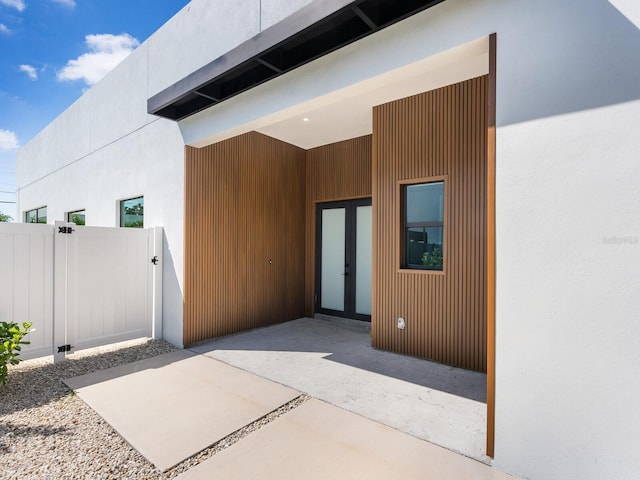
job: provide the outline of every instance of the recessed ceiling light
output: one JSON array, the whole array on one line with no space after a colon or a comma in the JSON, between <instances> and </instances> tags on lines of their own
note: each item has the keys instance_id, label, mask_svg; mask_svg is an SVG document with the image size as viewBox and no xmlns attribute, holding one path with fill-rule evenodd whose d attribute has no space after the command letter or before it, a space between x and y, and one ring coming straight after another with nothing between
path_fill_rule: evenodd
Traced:
<instances>
[{"instance_id":1,"label":"recessed ceiling light","mask_svg":"<svg viewBox=\"0 0 640 480\"><path fill-rule=\"evenodd\" d=\"M303 120L305 122L309 122L310 119L308 117L304 117Z\"/></svg>"}]
</instances>

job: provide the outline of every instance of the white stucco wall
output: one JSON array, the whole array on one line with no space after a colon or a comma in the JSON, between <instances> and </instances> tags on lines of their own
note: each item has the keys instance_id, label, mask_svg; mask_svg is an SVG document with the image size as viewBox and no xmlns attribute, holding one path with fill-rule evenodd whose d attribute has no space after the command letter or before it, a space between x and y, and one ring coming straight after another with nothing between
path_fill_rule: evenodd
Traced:
<instances>
[{"instance_id":1,"label":"white stucco wall","mask_svg":"<svg viewBox=\"0 0 640 480\"><path fill-rule=\"evenodd\" d=\"M156 120L110 144L106 145L69 166L61 168L30 185L20 188L20 206L47 205L48 222L65 219L66 212L85 208L87 225L96 226L118 226L119 200L144 195L145 204L144 227L164 226L163 301L163 336L179 346L182 341L182 271L183 233L182 228L183 206L183 145L179 131L172 121Z\"/></svg>"},{"instance_id":2,"label":"white stucco wall","mask_svg":"<svg viewBox=\"0 0 640 480\"><path fill-rule=\"evenodd\" d=\"M640 429L640 384L637 380L640 297L637 293L640 282L640 182L638 126L640 122L640 29L607 0L544 0L536 3L513 0L448 0L430 10L181 122L180 129L189 143L241 126L283 109L497 32L498 36L497 115L497 274L496 467L534 480L634 478L640 470L635 438ZM257 15L258 1L247 2L240 17L233 2L194 1L111 74L24 148L17 159L20 211L47 204L50 221L61 218L65 211L86 207L88 223L115 226L117 199L145 194L145 223L165 226L165 336L180 344L182 322L183 140L176 124L146 116L146 99L248 37L277 18L273 12L289 10L263 0L263 12ZM304 1L285 4L293 8Z\"/></svg>"},{"instance_id":3,"label":"white stucco wall","mask_svg":"<svg viewBox=\"0 0 640 480\"><path fill-rule=\"evenodd\" d=\"M46 205L49 224L66 218L66 212L85 209L87 225L96 226L118 226L119 200L142 195L145 199L145 226L164 226L163 303L163 334L166 339L177 345L182 345L182 296L184 144L176 123L146 114L146 106L148 73L146 60L148 47L145 43L41 132L18 153L17 170L18 204L21 220L26 210Z\"/></svg>"},{"instance_id":4,"label":"white stucco wall","mask_svg":"<svg viewBox=\"0 0 640 480\"><path fill-rule=\"evenodd\" d=\"M141 195L145 198L145 226L163 226L165 234L163 276L163 336L175 345L182 345L184 175L184 142L176 123L147 114L147 99L306 4L310 0L251 0L238 8L238 2L228 1L193 0L126 59L42 131L19 152L17 161L18 217L23 221L24 211L47 205L48 221L64 220L66 212L85 208L88 226L118 226L118 200Z\"/></svg>"},{"instance_id":5,"label":"white stucco wall","mask_svg":"<svg viewBox=\"0 0 640 480\"><path fill-rule=\"evenodd\" d=\"M195 0L185 7L149 39L149 97L153 96L194 71L226 53L236 46L306 5L311 0L244 0L241 4L234 0Z\"/></svg>"},{"instance_id":6,"label":"white stucco wall","mask_svg":"<svg viewBox=\"0 0 640 480\"><path fill-rule=\"evenodd\" d=\"M640 354L634 339L640 338L640 297L634 293L640 285L640 197L636 190L640 178L638 126L640 122L640 29L605 0L552 2L513 2L500 10L495 21L498 34L497 161L497 284L496 465L533 479L571 479L634 478L640 470L640 460L635 447L640 424L640 382L636 381Z\"/></svg>"},{"instance_id":7,"label":"white stucco wall","mask_svg":"<svg viewBox=\"0 0 640 480\"><path fill-rule=\"evenodd\" d=\"M244 125L258 125L260 120L384 72L496 32L498 36L497 87L497 299L496 439L495 464L498 468L535 480L635 478L640 467L636 438L640 428L640 383L637 379L640 297L637 293L640 282L640 136L640 26L607 0L574 0L531 2L500 0L450 0L390 28L181 122L181 129L187 143L200 144L213 135L242 130Z\"/></svg>"}]
</instances>

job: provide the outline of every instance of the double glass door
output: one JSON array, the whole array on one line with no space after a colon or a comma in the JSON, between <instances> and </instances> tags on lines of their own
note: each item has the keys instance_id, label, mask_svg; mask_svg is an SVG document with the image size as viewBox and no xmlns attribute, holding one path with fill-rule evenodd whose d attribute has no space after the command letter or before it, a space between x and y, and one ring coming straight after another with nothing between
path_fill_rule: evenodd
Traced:
<instances>
[{"instance_id":1,"label":"double glass door","mask_svg":"<svg viewBox=\"0 0 640 480\"><path fill-rule=\"evenodd\" d=\"M316 312L370 321L371 317L371 293L372 287L371 276L372 254L372 215L371 198L318 204L316 214L317 223L316 256Z\"/></svg>"}]
</instances>

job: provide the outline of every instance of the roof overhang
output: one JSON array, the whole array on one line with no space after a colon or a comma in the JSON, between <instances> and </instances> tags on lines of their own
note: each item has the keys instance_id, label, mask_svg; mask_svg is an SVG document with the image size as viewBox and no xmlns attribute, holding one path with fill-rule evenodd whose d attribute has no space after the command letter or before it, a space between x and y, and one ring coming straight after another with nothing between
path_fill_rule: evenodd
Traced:
<instances>
[{"instance_id":1,"label":"roof overhang","mask_svg":"<svg viewBox=\"0 0 640 480\"><path fill-rule=\"evenodd\" d=\"M191 116L179 122L180 130L186 145L198 148L253 131L259 132L304 149L307 149L373 133L373 109L377 106L487 74L489 70L489 37L485 36L441 51L425 53L421 47L416 47L414 53L425 56L406 64L407 56L395 62L387 58L385 62L373 65L368 60L376 58L378 46L387 46L391 37L396 38L394 32L388 30L382 37L366 39L366 52L342 50L334 52L326 58L306 65L280 78L251 90L240 96ZM363 62L356 66L357 76L348 75L335 82L337 72L347 62L355 61L354 54ZM401 40L397 46L405 44ZM413 28L420 28L418 23Z\"/></svg>"},{"instance_id":2,"label":"roof overhang","mask_svg":"<svg viewBox=\"0 0 640 480\"><path fill-rule=\"evenodd\" d=\"M278 23L261 32L210 63L202 67L149 99L147 105L149 113L174 120L180 120L221 102L387 27L445 0L326 0L321 2L314 1Z\"/></svg>"}]
</instances>

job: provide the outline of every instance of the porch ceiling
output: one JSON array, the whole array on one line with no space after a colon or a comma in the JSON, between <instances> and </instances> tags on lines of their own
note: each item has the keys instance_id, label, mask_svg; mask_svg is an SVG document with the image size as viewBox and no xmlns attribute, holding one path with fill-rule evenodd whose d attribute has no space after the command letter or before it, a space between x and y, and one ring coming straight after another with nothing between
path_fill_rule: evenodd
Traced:
<instances>
[{"instance_id":1,"label":"porch ceiling","mask_svg":"<svg viewBox=\"0 0 640 480\"><path fill-rule=\"evenodd\" d=\"M370 79L313 101L287 118L257 129L259 132L306 149L361 136L372 133L372 110L375 106L483 75L488 73L488 37L444 53Z\"/></svg>"},{"instance_id":2,"label":"porch ceiling","mask_svg":"<svg viewBox=\"0 0 640 480\"><path fill-rule=\"evenodd\" d=\"M365 135L372 133L372 110L374 106L487 74L488 66L489 38L485 37L397 69L390 71L274 113L188 143L198 148L251 131L256 131L302 148L307 149Z\"/></svg>"}]
</instances>

